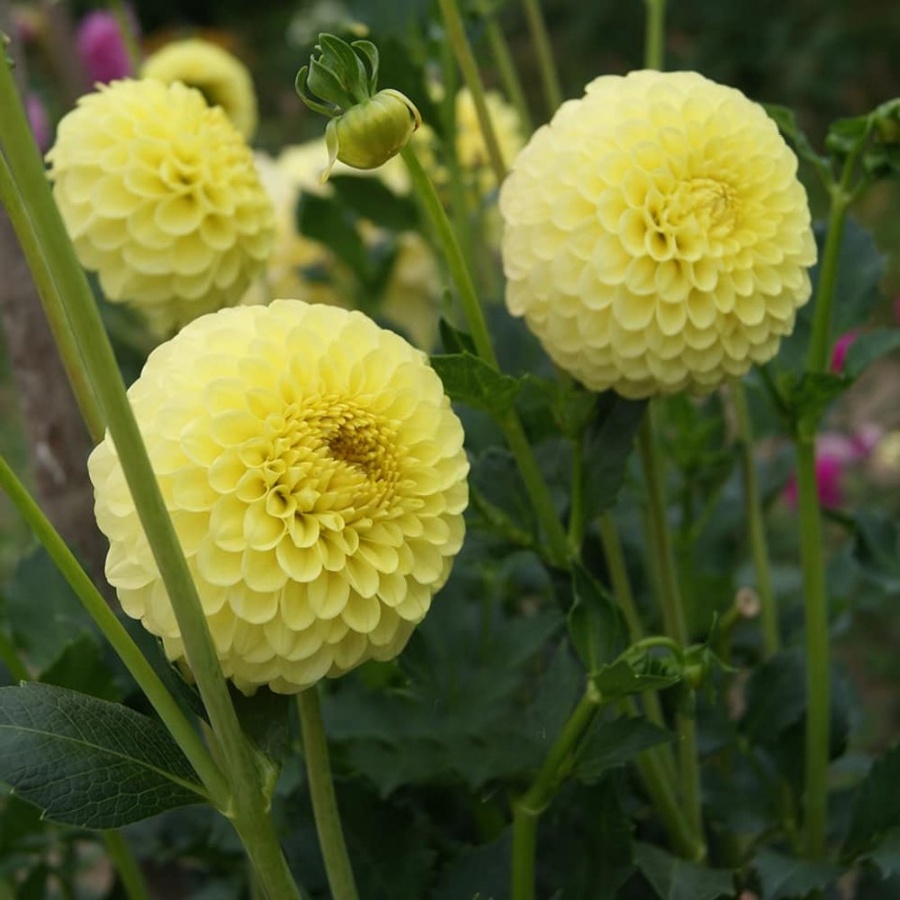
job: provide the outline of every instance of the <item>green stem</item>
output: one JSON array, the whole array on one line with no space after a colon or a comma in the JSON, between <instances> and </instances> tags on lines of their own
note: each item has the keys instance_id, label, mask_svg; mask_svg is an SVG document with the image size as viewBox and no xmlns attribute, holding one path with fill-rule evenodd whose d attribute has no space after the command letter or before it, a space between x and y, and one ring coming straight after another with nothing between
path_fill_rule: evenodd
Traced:
<instances>
[{"instance_id":1,"label":"green stem","mask_svg":"<svg viewBox=\"0 0 900 900\"><path fill-rule=\"evenodd\" d=\"M20 660L16 649L11 640L5 632L0 629L0 663L6 666L14 682L19 682L28 681L30 676L27 670Z\"/></svg>"},{"instance_id":2,"label":"green stem","mask_svg":"<svg viewBox=\"0 0 900 900\"><path fill-rule=\"evenodd\" d=\"M804 827L805 851L811 859L821 858L824 852L828 805L827 778L829 747L830 690L829 675L829 627L822 540L822 527L815 469L815 436L801 436L797 441L797 473L804 593L807 705L806 726Z\"/></svg>"},{"instance_id":3,"label":"green stem","mask_svg":"<svg viewBox=\"0 0 900 900\"><path fill-rule=\"evenodd\" d=\"M466 35L465 28L456 0L439 0L439 5L447 33L448 40L453 49L465 82L471 92L490 164L494 172L498 186L508 173L486 102L485 91L476 61Z\"/></svg>"},{"instance_id":4,"label":"green stem","mask_svg":"<svg viewBox=\"0 0 900 900\"><path fill-rule=\"evenodd\" d=\"M650 403L639 436L638 445L646 483L650 540L649 553L656 562L659 576L659 591L666 633L684 648L688 642L688 632L677 578L674 556L667 521L662 458L656 434L654 403ZM691 716L680 713L676 717L676 728L678 735L682 790L682 797L690 824L698 835L703 835L698 754L695 723Z\"/></svg>"},{"instance_id":5,"label":"green stem","mask_svg":"<svg viewBox=\"0 0 900 900\"><path fill-rule=\"evenodd\" d=\"M298 696L298 704L307 774L318 837L333 900L357 900L358 895L342 829L340 816L335 795L318 691L315 686L301 692Z\"/></svg>"},{"instance_id":6,"label":"green stem","mask_svg":"<svg viewBox=\"0 0 900 900\"><path fill-rule=\"evenodd\" d=\"M110 8L116 20L119 30L134 76L138 77L141 66L142 56L127 8L122 0L111 0Z\"/></svg>"},{"instance_id":7,"label":"green stem","mask_svg":"<svg viewBox=\"0 0 900 900\"><path fill-rule=\"evenodd\" d=\"M573 754L595 720L603 701L599 692L590 683L583 696L563 727L530 788L513 803L513 839L511 881L511 900L535 900L535 859L537 827L539 817L550 803L565 775Z\"/></svg>"},{"instance_id":8,"label":"green stem","mask_svg":"<svg viewBox=\"0 0 900 900\"><path fill-rule=\"evenodd\" d=\"M847 192L844 180L831 190L831 203L826 241L822 256L818 285L814 304L813 325L807 364L808 372L827 372L830 362L831 334L831 317L837 279L840 251L845 224L852 196Z\"/></svg>"},{"instance_id":9,"label":"green stem","mask_svg":"<svg viewBox=\"0 0 900 900\"><path fill-rule=\"evenodd\" d=\"M485 9L482 13L487 38L506 94L515 108L517 112L523 136L529 136L534 129L523 87L503 30L500 26L492 9Z\"/></svg>"},{"instance_id":10,"label":"green stem","mask_svg":"<svg viewBox=\"0 0 900 900\"><path fill-rule=\"evenodd\" d=\"M129 900L150 900L150 896L144 877L128 844L120 832L113 830L103 831L103 839L109 857L119 877L126 896Z\"/></svg>"},{"instance_id":11,"label":"green stem","mask_svg":"<svg viewBox=\"0 0 900 900\"><path fill-rule=\"evenodd\" d=\"M300 897L285 861L263 795L260 773L236 715L195 586L160 490L121 378L118 365L94 299L54 202L5 58L0 63L0 106L4 111L3 148L42 246L53 279L65 296L69 325L88 380L102 408L136 509L175 614L188 661L225 758L232 795L227 811L269 895L279 900Z\"/></svg>"},{"instance_id":12,"label":"green stem","mask_svg":"<svg viewBox=\"0 0 900 900\"><path fill-rule=\"evenodd\" d=\"M71 551L4 459L0 455L0 488L10 499L84 607L144 693L174 739L186 756L202 782L212 802L220 808L228 803L229 788L221 772L215 764L202 740L152 667L80 565Z\"/></svg>"},{"instance_id":13,"label":"green stem","mask_svg":"<svg viewBox=\"0 0 900 900\"><path fill-rule=\"evenodd\" d=\"M549 116L552 116L563 102L563 96L549 36L540 6L539 0L523 0L523 6L529 31L534 48Z\"/></svg>"},{"instance_id":14,"label":"green stem","mask_svg":"<svg viewBox=\"0 0 900 900\"><path fill-rule=\"evenodd\" d=\"M647 69L664 70L665 24L665 18L666 0L645 0L647 15L645 29L645 48L644 61Z\"/></svg>"},{"instance_id":15,"label":"green stem","mask_svg":"<svg viewBox=\"0 0 900 900\"><path fill-rule=\"evenodd\" d=\"M583 442L580 438L573 441L571 493L568 535L568 541L574 552L579 553L584 537L584 463Z\"/></svg>"},{"instance_id":16,"label":"green stem","mask_svg":"<svg viewBox=\"0 0 900 900\"><path fill-rule=\"evenodd\" d=\"M452 280L456 288L478 355L496 369L498 364L482 309L465 259L461 252L449 220L431 181L410 143L401 152L415 189L422 203L443 253ZM557 514L548 488L538 465L519 418L513 408L499 422L516 461L532 503L547 537L552 557L557 565L565 567L571 552L565 532Z\"/></svg>"},{"instance_id":17,"label":"green stem","mask_svg":"<svg viewBox=\"0 0 900 900\"><path fill-rule=\"evenodd\" d=\"M53 251L43 245L25 206L3 153L0 153L0 206L6 211L15 232L37 288L48 323L80 412L93 442L97 442L103 437L104 419L95 395L87 380L83 364L66 317L64 299L53 276L45 254Z\"/></svg>"},{"instance_id":18,"label":"green stem","mask_svg":"<svg viewBox=\"0 0 900 900\"><path fill-rule=\"evenodd\" d=\"M765 657L770 657L780 649L780 642L777 604L773 587L767 538L763 511L753 452L753 431L743 383L737 379L731 381L731 395L736 416L743 482L745 511L760 603Z\"/></svg>"},{"instance_id":19,"label":"green stem","mask_svg":"<svg viewBox=\"0 0 900 900\"><path fill-rule=\"evenodd\" d=\"M641 640L644 636L643 625L635 601L625 562L623 550L615 521L611 512L607 511L599 517L598 524L604 555L614 596L624 616L632 643Z\"/></svg>"}]
</instances>

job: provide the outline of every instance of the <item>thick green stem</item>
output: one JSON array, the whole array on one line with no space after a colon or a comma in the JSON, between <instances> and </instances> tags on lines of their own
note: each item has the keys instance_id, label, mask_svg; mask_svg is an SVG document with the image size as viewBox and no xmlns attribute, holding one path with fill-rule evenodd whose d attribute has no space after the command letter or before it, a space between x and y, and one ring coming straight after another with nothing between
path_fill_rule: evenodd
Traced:
<instances>
[{"instance_id":1,"label":"thick green stem","mask_svg":"<svg viewBox=\"0 0 900 900\"><path fill-rule=\"evenodd\" d=\"M744 388L741 380L735 379L731 383L731 395L736 416L744 493L744 504L755 573L757 591L760 599L764 652L766 657L773 655L780 648L779 620L772 580L768 545L765 528L765 523L753 451L753 430Z\"/></svg>"},{"instance_id":2,"label":"thick green stem","mask_svg":"<svg viewBox=\"0 0 900 900\"><path fill-rule=\"evenodd\" d=\"M815 436L801 437L797 440L797 476L804 592L807 700L805 765L804 836L805 852L812 859L820 858L824 855L828 808L827 777L829 749L830 688L829 677L829 623L822 540L822 527L815 468Z\"/></svg>"},{"instance_id":3,"label":"thick green stem","mask_svg":"<svg viewBox=\"0 0 900 900\"><path fill-rule=\"evenodd\" d=\"M314 686L298 694L298 708L300 717L305 763L319 842L333 900L357 900L358 896L353 873L345 842L332 779L328 749L317 688Z\"/></svg>"},{"instance_id":4,"label":"thick green stem","mask_svg":"<svg viewBox=\"0 0 900 900\"><path fill-rule=\"evenodd\" d=\"M478 356L497 369L498 363L482 308L465 259L461 252L450 222L431 181L409 143L401 152L416 190L446 261L451 278L455 286ZM499 421L529 493L530 500L548 539L551 555L556 565L566 567L571 553L566 534L555 509L550 493L516 412L512 409Z\"/></svg>"},{"instance_id":5,"label":"thick green stem","mask_svg":"<svg viewBox=\"0 0 900 900\"><path fill-rule=\"evenodd\" d=\"M532 43L534 48L549 116L552 116L563 102L563 96L549 36L540 6L539 0L523 0L523 6Z\"/></svg>"},{"instance_id":6,"label":"thick green stem","mask_svg":"<svg viewBox=\"0 0 900 900\"><path fill-rule=\"evenodd\" d=\"M505 35L497 20L496 16L490 9L482 12L485 31L505 92L517 111L523 136L529 136L534 129L522 84Z\"/></svg>"},{"instance_id":7,"label":"thick green stem","mask_svg":"<svg viewBox=\"0 0 900 900\"><path fill-rule=\"evenodd\" d=\"M647 551L656 562L659 576L659 590L665 628L668 635L684 648L688 642L688 632L677 578L675 561L667 521L662 458L656 435L654 403L651 403L639 434L638 445L646 483L650 544ZM676 717L676 729L678 734L682 792L682 797L691 826L699 836L703 834L698 756L695 723L691 716L680 713Z\"/></svg>"},{"instance_id":8,"label":"thick green stem","mask_svg":"<svg viewBox=\"0 0 900 900\"><path fill-rule=\"evenodd\" d=\"M645 46L644 61L646 68L660 70L664 69L665 27L665 20L666 0L645 0L647 15L645 26Z\"/></svg>"},{"instance_id":9,"label":"thick green stem","mask_svg":"<svg viewBox=\"0 0 900 900\"><path fill-rule=\"evenodd\" d=\"M242 732L219 663L200 600L156 480L96 304L51 195L6 59L0 61L0 106L4 111L3 148L42 247L53 279L66 299L66 314L86 375L103 412L138 514L174 611L187 657L224 756L232 799L226 811L240 834L262 884L272 898L285 899L300 897L278 844L261 786L261 778L249 744Z\"/></svg>"},{"instance_id":10,"label":"thick green stem","mask_svg":"<svg viewBox=\"0 0 900 900\"><path fill-rule=\"evenodd\" d=\"M467 38L461 14L456 0L439 0L439 5L446 29L448 40L453 49L465 82L471 92L489 161L499 185L505 178L507 169L486 102L484 87L473 52Z\"/></svg>"},{"instance_id":11,"label":"thick green stem","mask_svg":"<svg viewBox=\"0 0 900 900\"><path fill-rule=\"evenodd\" d=\"M103 437L104 419L95 395L88 382L77 346L74 341L65 312L64 299L53 276L45 254L48 250L42 243L29 216L4 155L0 152L0 205L6 211L18 239L38 291L47 320L80 412L92 440L96 443Z\"/></svg>"},{"instance_id":12,"label":"thick green stem","mask_svg":"<svg viewBox=\"0 0 900 900\"><path fill-rule=\"evenodd\" d=\"M628 628L630 641L633 643L644 638L644 628L635 601L625 562L623 550L615 521L611 512L607 511L601 515L597 521L604 555L614 596L624 616Z\"/></svg>"},{"instance_id":13,"label":"thick green stem","mask_svg":"<svg viewBox=\"0 0 900 900\"><path fill-rule=\"evenodd\" d=\"M150 900L150 895L142 873L133 854L127 842L119 831L110 830L103 832L103 839L108 855L114 866L121 882L126 897L130 900Z\"/></svg>"},{"instance_id":14,"label":"thick green stem","mask_svg":"<svg viewBox=\"0 0 900 900\"><path fill-rule=\"evenodd\" d=\"M0 455L0 490L8 496L82 604L144 693L172 736L190 762L205 787L211 801L219 807L228 803L229 786L200 737L156 673L62 539L4 459Z\"/></svg>"},{"instance_id":15,"label":"thick green stem","mask_svg":"<svg viewBox=\"0 0 900 900\"><path fill-rule=\"evenodd\" d=\"M566 768L578 746L593 723L601 707L603 697L590 683L588 688L565 724L528 791L513 803L513 842L511 876L511 900L535 900L535 869L536 839L538 819L552 800L567 772Z\"/></svg>"}]
</instances>

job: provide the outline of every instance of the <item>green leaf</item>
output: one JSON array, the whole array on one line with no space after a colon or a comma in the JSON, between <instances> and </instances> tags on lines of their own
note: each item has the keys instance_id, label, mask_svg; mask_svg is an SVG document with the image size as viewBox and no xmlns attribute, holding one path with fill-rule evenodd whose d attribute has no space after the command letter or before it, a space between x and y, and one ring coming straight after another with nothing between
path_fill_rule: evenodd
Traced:
<instances>
[{"instance_id":1,"label":"green leaf","mask_svg":"<svg viewBox=\"0 0 900 900\"><path fill-rule=\"evenodd\" d=\"M333 198L322 197L306 192L301 194L296 211L297 228L300 233L323 244L354 271L363 283L367 282L372 267L362 238L356 226L356 220L354 215Z\"/></svg>"},{"instance_id":2,"label":"green leaf","mask_svg":"<svg viewBox=\"0 0 900 900\"><path fill-rule=\"evenodd\" d=\"M896 840L896 831L900 826L900 804L896 801L900 793L900 745L896 745L872 765L871 769L857 789L849 828L842 852L844 858L852 860L875 849L891 832Z\"/></svg>"},{"instance_id":3,"label":"green leaf","mask_svg":"<svg viewBox=\"0 0 900 900\"><path fill-rule=\"evenodd\" d=\"M0 778L10 783L20 797L42 808L47 818L84 828L113 829L180 806L200 802L206 797L189 764L162 725L125 707L54 686L30 683L17 687L0 688Z\"/></svg>"},{"instance_id":4,"label":"green leaf","mask_svg":"<svg viewBox=\"0 0 900 900\"><path fill-rule=\"evenodd\" d=\"M624 766L645 750L673 740L672 733L641 718L624 716L610 721L600 722L592 731L577 761L572 778L589 783L599 780L610 769Z\"/></svg>"},{"instance_id":5,"label":"green leaf","mask_svg":"<svg viewBox=\"0 0 900 900\"><path fill-rule=\"evenodd\" d=\"M607 699L626 696L650 690L662 690L673 686L682 680L682 676L660 661L647 659L640 664L622 659L603 667L592 677L594 685Z\"/></svg>"},{"instance_id":6,"label":"green leaf","mask_svg":"<svg viewBox=\"0 0 900 900\"><path fill-rule=\"evenodd\" d=\"M900 329L878 329L857 336L850 345L845 358L844 371L849 377L856 378L870 365L879 358L900 348Z\"/></svg>"},{"instance_id":7,"label":"green leaf","mask_svg":"<svg viewBox=\"0 0 900 900\"><path fill-rule=\"evenodd\" d=\"M443 382L445 390L452 400L486 412L498 419L505 418L521 386L517 379L502 373L478 356L466 352L432 356L431 363Z\"/></svg>"},{"instance_id":8,"label":"green leaf","mask_svg":"<svg viewBox=\"0 0 900 900\"><path fill-rule=\"evenodd\" d=\"M477 353L473 339L470 334L453 326L446 318L442 317L439 323L439 330L441 341L441 345L445 353L450 354L469 353L473 355Z\"/></svg>"},{"instance_id":9,"label":"green leaf","mask_svg":"<svg viewBox=\"0 0 900 900\"><path fill-rule=\"evenodd\" d=\"M418 223L418 215L416 206L410 198L397 195L381 181L375 178L346 175L330 177L329 183L336 193L338 198L347 208L351 209L360 217L388 230L401 232L415 229Z\"/></svg>"},{"instance_id":10,"label":"green leaf","mask_svg":"<svg viewBox=\"0 0 900 900\"><path fill-rule=\"evenodd\" d=\"M844 871L839 867L824 863L812 862L787 856L764 847L757 854L752 864L758 873L766 900L785 900L796 897L801 898L808 896L811 892L823 889L834 882Z\"/></svg>"},{"instance_id":11,"label":"green leaf","mask_svg":"<svg viewBox=\"0 0 900 900\"><path fill-rule=\"evenodd\" d=\"M283 763L290 749L289 723L292 700L289 696L275 693L264 687L249 698L232 687L230 692L242 729L249 738L256 754L257 762L264 772L264 785L267 791L273 792Z\"/></svg>"},{"instance_id":12,"label":"green leaf","mask_svg":"<svg viewBox=\"0 0 900 900\"><path fill-rule=\"evenodd\" d=\"M568 625L570 637L582 661L590 674L599 673L624 648L627 630L622 614L612 597L580 562L575 561L572 570L573 604L568 615Z\"/></svg>"},{"instance_id":13,"label":"green leaf","mask_svg":"<svg viewBox=\"0 0 900 900\"><path fill-rule=\"evenodd\" d=\"M897 594L900 590L900 529L897 522L882 512L859 511L853 518L854 530L853 556L860 568L860 572L863 578L877 585L888 594Z\"/></svg>"},{"instance_id":14,"label":"green leaf","mask_svg":"<svg viewBox=\"0 0 900 900\"><path fill-rule=\"evenodd\" d=\"M51 684L109 701L118 701L122 699L122 693L115 682L115 678L103 659L100 648L94 638L86 634L81 634L67 646L53 664L41 672L39 680L45 684Z\"/></svg>"},{"instance_id":15,"label":"green leaf","mask_svg":"<svg viewBox=\"0 0 900 900\"><path fill-rule=\"evenodd\" d=\"M871 114L861 116L838 119L831 124L825 140L826 149L838 158L846 157L865 141L872 126L873 120Z\"/></svg>"},{"instance_id":16,"label":"green leaf","mask_svg":"<svg viewBox=\"0 0 900 900\"><path fill-rule=\"evenodd\" d=\"M888 831L864 857L878 867L883 878L890 878L900 875L900 826Z\"/></svg>"},{"instance_id":17,"label":"green leaf","mask_svg":"<svg viewBox=\"0 0 900 900\"><path fill-rule=\"evenodd\" d=\"M464 852L440 874L437 885L429 896L432 900L497 900L508 897L509 873L509 863L511 855L511 834L508 829L492 842Z\"/></svg>"},{"instance_id":18,"label":"green leaf","mask_svg":"<svg viewBox=\"0 0 900 900\"><path fill-rule=\"evenodd\" d=\"M614 506L625 477L628 463L633 451L635 437L643 420L647 402L628 400L610 391L600 396L592 419L585 434L584 457L585 474L583 489L585 519L590 520Z\"/></svg>"},{"instance_id":19,"label":"green leaf","mask_svg":"<svg viewBox=\"0 0 900 900\"><path fill-rule=\"evenodd\" d=\"M816 431L826 409L842 394L848 389L853 381L846 375L842 374L805 372L799 376L789 373L780 376L777 383L789 429L796 434L812 433Z\"/></svg>"},{"instance_id":20,"label":"green leaf","mask_svg":"<svg viewBox=\"0 0 900 900\"><path fill-rule=\"evenodd\" d=\"M635 843L635 854L638 867L648 882L661 900L713 900L725 896L734 896L733 876L730 871L709 868L677 858L651 844Z\"/></svg>"}]
</instances>

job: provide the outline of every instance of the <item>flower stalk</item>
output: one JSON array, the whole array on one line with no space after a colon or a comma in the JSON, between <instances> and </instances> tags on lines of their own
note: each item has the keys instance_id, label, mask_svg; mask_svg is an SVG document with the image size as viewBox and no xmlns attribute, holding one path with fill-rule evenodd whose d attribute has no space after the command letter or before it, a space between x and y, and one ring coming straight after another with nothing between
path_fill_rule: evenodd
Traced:
<instances>
[{"instance_id":1,"label":"flower stalk","mask_svg":"<svg viewBox=\"0 0 900 900\"><path fill-rule=\"evenodd\" d=\"M151 900L147 885L139 866L129 846L120 831L109 830L103 832L103 839L106 850L115 867L125 893L127 900Z\"/></svg>"},{"instance_id":2,"label":"flower stalk","mask_svg":"<svg viewBox=\"0 0 900 900\"><path fill-rule=\"evenodd\" d=\"M539 0L522 0L528 27L538 64L548 114L552 116L563 102L563 95L547 29L541 9Z\"/></svg>"},{"instance_id":3,"label":"flower stalk","mask_svg":"<svg viewBox=\"0 0 900 900\"><path fill-rule=\"evenodd\" d=\"M298 707L301 725L304 755L317 832L332 897L336 900L357 900L358 894L342 828L332 777L326 736L322 719L318 688L314 686L298 694Z\"/></svg>"},{"instance_id":4,"label":"flower stalk","mask_svg":"<svg viewBox=\"0 0 900 900\"><path fill-rule=\"evenodd\" d=\"M511 881L511 900L535 900L535 863L537 840L537 829L540 816L549 804L567 774L575 753L592 725L604 701L599 691L590 684L567 721L529 789L513 802L513 839Z\"/></svg>"},{"instance_id":5,"label":"flower stalk","mask_svg":"<svg viewBox=\"0 0 900 900\"><path fill-rule=\"evenodd\" d=\"M488 7L488 3L484 3L481 13L485 28L485 33L490 46L504 90L517 112L523 134L530 134L534 129L525 94L517 69L504 33L493 10Z\"/></svg>"},{"instance_id":6,"label":"flower stalk","mask_svg":"<svg viewBox=\"0 0 900 900\"><path fill-rule=\"evenodd\" d=\"M645 26L645 45L644 60L646 68L662 71L664 67L666 0L645 0L647 15Z\"/></svg>"},{"instance_id":7,"label":"flower stalk","mask_svg":"<svg viewBox=\"0 0 900 900\"><path fill-rule=\"evenodd\" d=\"M93 388L119 454L127 482L171 601L186 650L187 656L225 760L231 798L218 806L232 821L244 843L259 878L271 898L299 898L299 892L288 869L263 799L260 777L249 743L242 732L215 651L205 616L182 551L164 503L94 299L50 192L39 156L34 151L7 61L0 62L0 107L16 110L5 122L3 144L15 181L20 184L27 211L44 246L51 277L65 296L72 341L78 349L86 380Z\"/></svg>"}]
</instances>

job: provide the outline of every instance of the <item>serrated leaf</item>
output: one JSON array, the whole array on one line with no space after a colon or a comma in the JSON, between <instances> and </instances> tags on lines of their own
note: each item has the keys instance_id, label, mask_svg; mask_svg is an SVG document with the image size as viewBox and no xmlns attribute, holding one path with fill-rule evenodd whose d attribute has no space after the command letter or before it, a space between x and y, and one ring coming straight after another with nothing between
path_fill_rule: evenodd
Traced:
<instances>
[{"instance_id":1,"label":"serrated leaf","mask_svg":"<svg viewBox=\"0 0 900 900\"><path fill-rule=\"evenodd\" d=\"M0 688L0 777L12 785L20 797L42 808L47 818L84 828L113 829L180 806L204 801L204 791L183 754L160 724L125 707L54 686L30 683L17 687Z\"/></svg>"},{"instance_id":2,"label":"serrated leaf","mask_svg":"<svg viewBox=\"0 0 900 900\"><path fill-rule=\"evenodd\" d=\"M415 229L418 222L418 213L415 205L409 197L402 197L396 194L381 181L375 178L346 175L331 176L329 183L342 203L362 218L388 230L400 232Z\"/></svg>"},{"instance_id":3,"label":"serrated leaf","mask_svg":"<svg viewBox=\"0 0 900 900\"><path fill-rule=\"evenodd\" d=\"M621 611L613 598L580 562L575 561L572 567L573 604L568 615L569 634L582 661L590 674L597 673L624 648L627 630Z\"/></svg>"},{"instance_id":4,"label":"serrated leaf","mask_svg":"<svg viewBox=\"0 0 900 900\"><path fill-rule=\"evenodd\" d=\"M844 872L841 868L829 864L814 862L787 856L764 847L757 854L753 863L761 882L766 900L783 900L806 897L814 891L823 889L834 882Z\"/></svg>"},{"instance_id":5,"label":"serrated leaf","mask_svg":"<svg viewBox=\"0 0 900 900\"><path fill-rule=\"evenodd\" d=\"M872 765L871 769L857 789L850 825L844 845L842 855L849 860L871 851L890 833L900 828L900 805L896 802L900 793L900 745L896 745Z\"/></svg>"},{"instance_id":6,"label":"serrated leaf","mask_svg":"<svg viewBox=\"0 0 900 900\"><path fill-rule=\"evenodd\" d=\"M453 326L446 318L442 317L439 323L439 331L442 348L446 354L469 353L475 355L476 351L474 341L469 333Z\"/></svg>"},{"instance_id":7,"label":"serrated leaf","mask_svg":"<svg viewBox=\"0 0 900 900\"><path fill-rule=\"evenodd\" d=\"M479 357L466 352L431 356L431 363L443 382L446 393L453 400L488 413L498 419L504 418L514 401L520 387L518 379L502 373Z\"/></svg>"},{"instance_id":8,"label":"serrated leaf","mask_svg":"<svg viewBox=\"0 0 900 900\"><path fill-rule=\"evenodd\" d=\"M508 897L509 873L509 863L511 855L511 832L507 830L492 842L463 852L441 872L434 890L429 896L434 900L502 900Z\"/></svg>"},{"instance_id":9,"label":"serrated leaf","mask_svg":"<svg viewBox=\"0 0 900 900\"><path fill-rule=\"evenodd\" d=\"M870 365L879 358L900 348L900 329L880 329L858 335L852 342L847 350L844 365L844 372L852 378L856 378Z\"/></svg>"},{"instance_id":10,"label":"serrated leaf","mask_svg":"<svg viewBox=\"0 0 900 900\"><path fill-rule=\"evenodd\" d=\"M590 783L596 781L611 769L625 765L645 750L674 740L672 733L641 718L624 716L610 721L600 722L592 731L579 757L572 775L574 779Z\"/></svg>"},{"instance_id":11,"label":"serrated leaf","mask_svg":"<svg viewBox=\"0 0 900 900\"><path fill-rule=\"evenodd\" d=\"M635 856L638 867L661 900L716 900L724 896L733 896L734 892L732 873L726 870L708 868L676 857L650 844L635 843Z\"/></svg>"}]
</instances>

